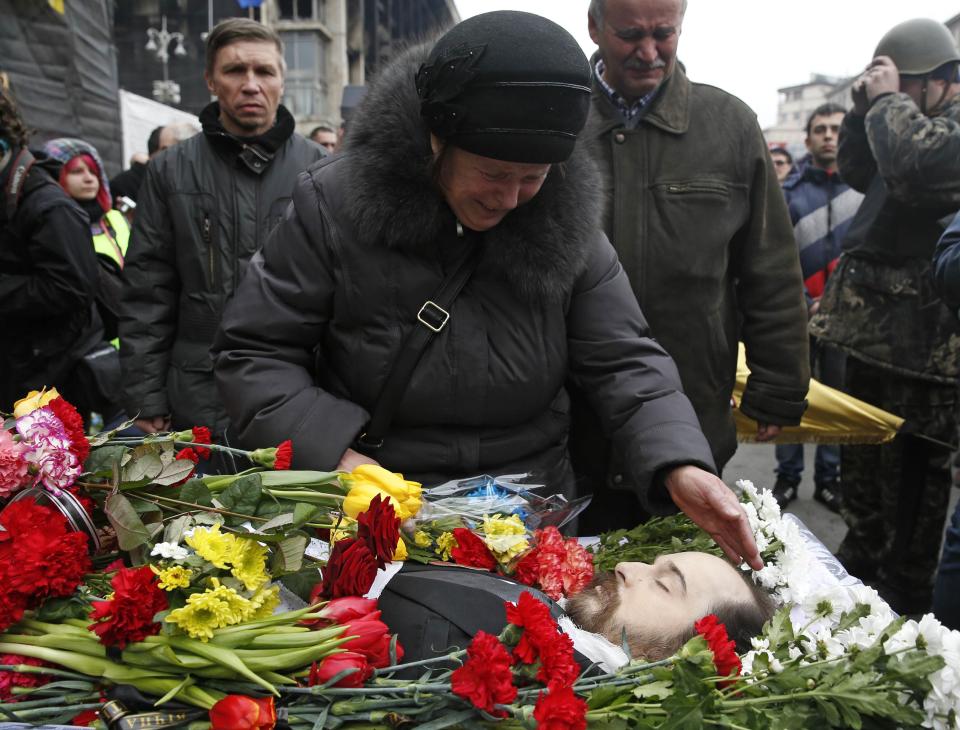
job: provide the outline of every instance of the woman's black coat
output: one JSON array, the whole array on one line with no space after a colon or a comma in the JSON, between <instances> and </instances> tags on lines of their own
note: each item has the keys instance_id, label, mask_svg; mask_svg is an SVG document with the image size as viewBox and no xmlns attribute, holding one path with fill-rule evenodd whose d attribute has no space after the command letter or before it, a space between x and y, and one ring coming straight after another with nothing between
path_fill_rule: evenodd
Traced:
<instances>
[{"instance_id":1,"label":"woman's black coat","mask_svg":"<svg viewBox=\"0 0 960 730\"><path fill-rule=\"evenodd\" d=\"M214 348L217 381L227 410L245 446L266 446L293 439L295 468L332 469L364 427L406 334L419 325L415 316L468 245L484 244L483 261L452 307L450 322L421 358L382 449L371 456L389 468L428 483L475 474L538 472L558 491L569 491L572 479L566 445L569 422L568 376L587 393L613 443L627 455L631 475L648 510L662 512L674 509L663 489L648 489L657 470L677 464L693 464L713 470L711 454L669 355L651 337L626 277L599 224L598 182L593 163L583 149L552 169L539 194L486 233L457 238L455 218L432 180L429 136L420 119L414 76L426 49L411 49L386 69L353 118L346 151L318 163L300 176L285 218L251 266L226 311Z\"/></svg>"}]
</instances>

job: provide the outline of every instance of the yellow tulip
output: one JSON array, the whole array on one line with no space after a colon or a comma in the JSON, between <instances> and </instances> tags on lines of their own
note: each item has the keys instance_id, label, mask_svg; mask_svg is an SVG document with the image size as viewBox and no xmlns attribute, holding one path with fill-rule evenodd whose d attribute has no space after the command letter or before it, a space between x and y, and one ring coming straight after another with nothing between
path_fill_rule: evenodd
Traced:
<instances>
[{"instance_id":1,"label":"yellow tulip","mask_svg":"<svg viewBox=\"0 0 960 730\"><path fill-rule=\"evenodd\" d=\"M357 467L351 472L350 477L355 484L364 482L371 483L379 489L389 494L401 502L412 496L419 496L421 485L417 482L405 480L401 474L391 472L381 466L369 464L365 464Z\"/></svg>"},{"instance_id":2,"label":"yellow tulip","mask_svg":"<svg viewBox=\"0 0 960 730\"><path fill-rule=\"evenodd\" d=\"M370 503L376 496L380 495L382 499L388 499L393 506L396 513L400 515L402 511L400 504L392 495L378 488L370 482L355 482L351 487L343 503L343 511L351 518L356 519L358 515L366 511L369 507Z\"/></svg>"},{"instance_id":3,"label":"yellow tulip","mask_svg":"<svg viewBox=\"0 0 960 730\"><path fill-rule=\"evenodd\" d=\"M419 494L415 497L411 497L405 500L400 503L400 509L398 516L403 520L416 516L421 506L421 501Z\"/></svg>"},{"instance_id":4,"label":"yellow tulip","mask_svg":"<svg viewBox=\"0 0 960 730\"><path fill-rule=\"evenodd\" d=\"M398 541L397 547L393 556L393 561L405 561L408 556L407 550L402 536Z\"/></svg>"},{"instance_id":5,"label":"yellow tulip","mask_svg":"<svg viewBox=\"0 0 960 730\"><path fill-rule=\"evenodd\" d=\"M39 391L33 390L28 393L25 397L15 402L13 414L15 418L19 418L28 414L37 409L45 406L51 401L61 396L55 387L48 390L45 388Z\"/></svg>"}]
</instances>

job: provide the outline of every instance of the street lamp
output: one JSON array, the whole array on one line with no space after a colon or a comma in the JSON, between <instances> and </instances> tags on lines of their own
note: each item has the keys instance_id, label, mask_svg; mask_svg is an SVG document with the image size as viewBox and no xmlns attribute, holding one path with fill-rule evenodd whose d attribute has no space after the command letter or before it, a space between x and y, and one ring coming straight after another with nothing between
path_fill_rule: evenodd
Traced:
<instances>
[{"instance_id":1,"label":"street lamp","mask_svg":"<svg viewBox=\"0 0 960 730\"><path fill-rule=\"evenodd\" d=\"M186 55L186 50L183 43L185 37L179 32L169 32L167 28L167 18L163 14L160 31L152 27L147 29L148 40L145 46L146 50L155 53L158 60L162 63L163 73L162 81L157 80L153 81L153 95L156 100L162 103L173 104L179 104L181 100L179 83L169 79L168 73L169 51L171 42L173 42L173 54L180 56Z\"/></svg>"}]
</instances>

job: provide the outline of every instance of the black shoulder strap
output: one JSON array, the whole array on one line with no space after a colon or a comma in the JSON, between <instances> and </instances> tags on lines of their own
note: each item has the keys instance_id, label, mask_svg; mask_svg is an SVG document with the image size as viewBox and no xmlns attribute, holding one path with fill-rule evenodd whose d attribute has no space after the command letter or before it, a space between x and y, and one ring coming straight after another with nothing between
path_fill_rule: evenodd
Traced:
<instances>
[{"instance_id":1,"label":"black shoulder strap","mask_svg":"<svg viewBox=\"0 0 960 730\"><path fill-rule=\"evenodd\" d=\"M431 340L443 330L449 320L451 306L477 267L482 255L482 245L474 242L454 269L444 280L433 296L422 305L416 317L417 324L405 340L379 396L366 429L356 440L355 445L359 451L366 453L380 449L395 412L409 383L415 368Z\"/></svg>"},{"instance_id":2,"label":"black shoulder strap","mask_svg":"<svg viewBox=\"0 0 960 730\"><path fill-rule=\"evenodd\" d=\"M29 173L36 160L25 146L18 153L11 166L11 170L4 190L5 196L5 206L6 220L11 221L14 216L28 178Z\"/></svg>"}]
</instances>

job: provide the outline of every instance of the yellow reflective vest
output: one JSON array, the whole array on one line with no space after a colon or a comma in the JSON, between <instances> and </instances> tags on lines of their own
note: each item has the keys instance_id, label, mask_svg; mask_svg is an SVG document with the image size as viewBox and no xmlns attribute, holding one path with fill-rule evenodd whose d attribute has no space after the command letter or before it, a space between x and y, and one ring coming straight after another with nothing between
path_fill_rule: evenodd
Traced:
<instances>
[{"instance_id":1,"label":"yellow reflective vest","mask_svg":"<svg viewBox=\"0 0 960 730\"><path fill-rule=\"evenodd\" d=\"M101 232L92 236L95 251L99 255L104 256L116 263L118 267L122 270L130 236L130 229L125 217L120 211L111 208L100 221Z\"/></svg>"}]
</instances>

